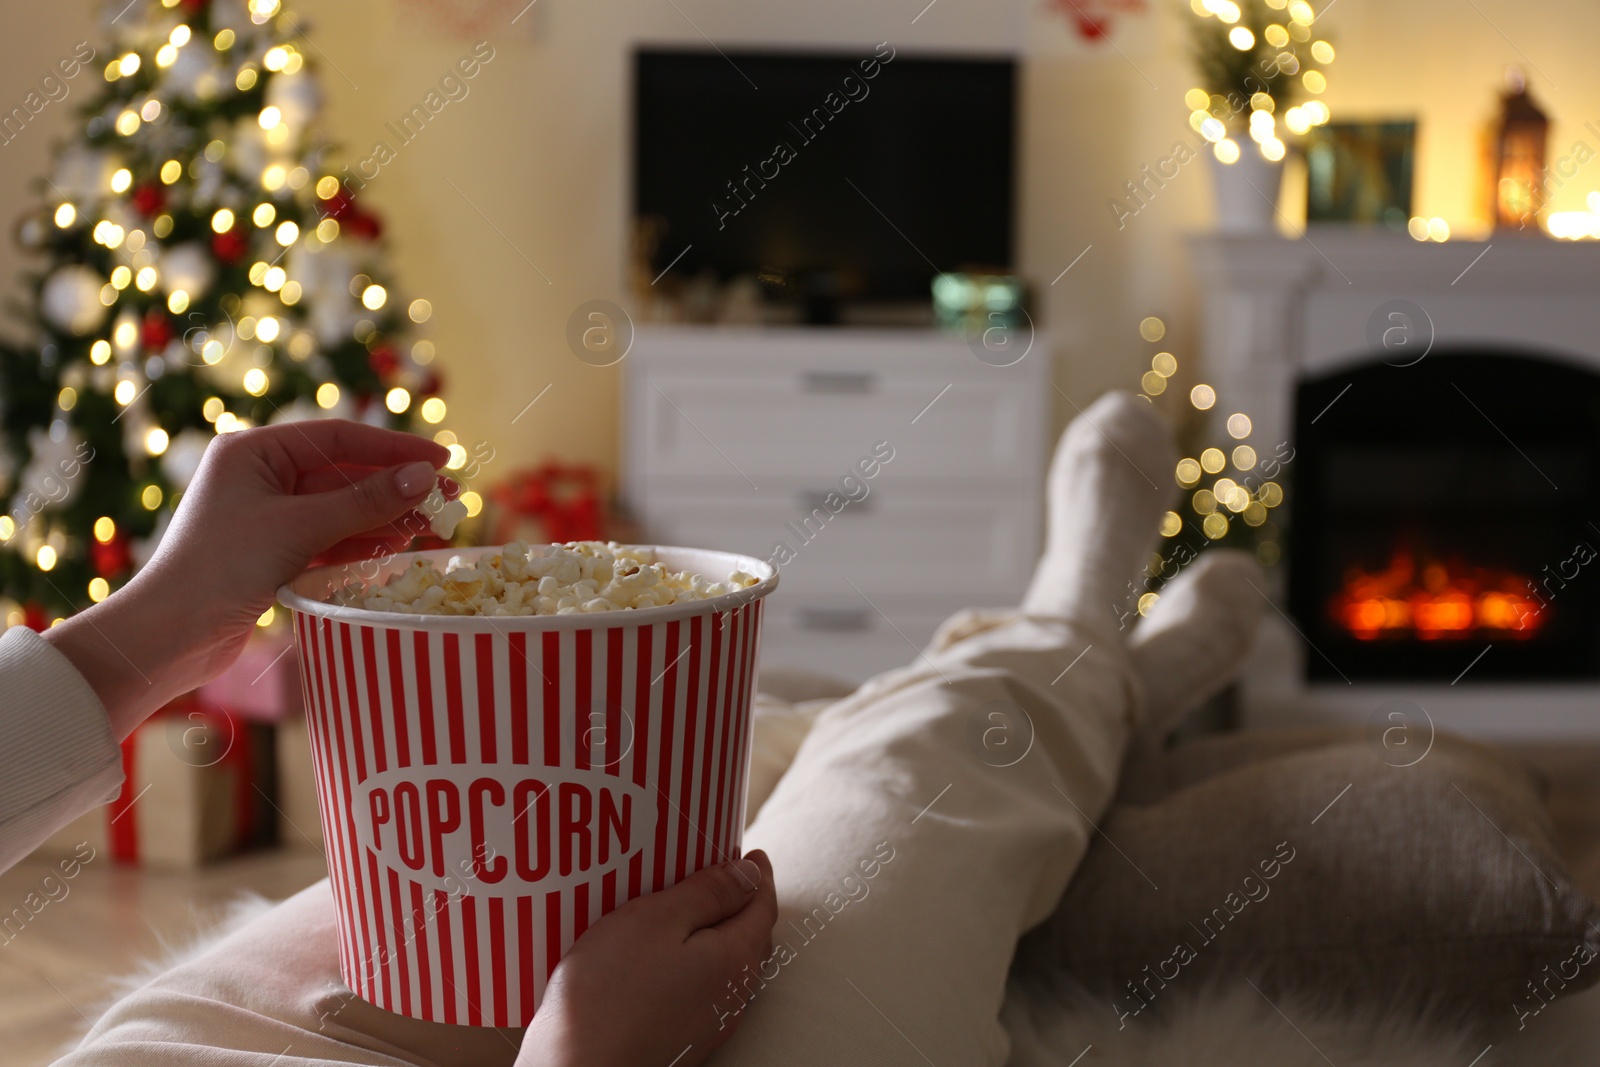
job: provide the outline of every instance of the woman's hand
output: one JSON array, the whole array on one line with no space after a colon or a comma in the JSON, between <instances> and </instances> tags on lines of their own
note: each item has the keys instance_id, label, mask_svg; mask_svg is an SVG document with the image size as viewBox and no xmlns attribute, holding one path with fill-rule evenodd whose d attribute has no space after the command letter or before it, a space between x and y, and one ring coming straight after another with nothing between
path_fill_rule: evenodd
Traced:
<instances>
[{"instance_id":1,"label":"woman's hand","mask_svg":"<svg viewBox=\"0 0 1600 1067\"><path fill-rule=\"evenodd\" d=\"M437 483L436 469L446 462L448 450L425 438L344 421L311 419L221 435L212 441L153 558L124 589L45 633L85 676L109 712L116 737L124 738L153 710L220 673L238 656L259 617L274 601L276 590L321 555L369 555L402 549L418 527L400 523Z\"/></svg>"},{"instance_id":2,"label":"woman's hand","mask_svg":"<svg viewBox=\"0 0 1600 1067\"><path fill-rule=\"evenodd\" d=\"M743 1000L753 995L760 962L771 954L771 934L778 914L771 865L763 852L755 851L736 863L703 869L669 889L628 902L587 931L558 966L526 1035L515 1067L693 1067L704 1062L737 1028Z\"/></svg>"}]
</instances>

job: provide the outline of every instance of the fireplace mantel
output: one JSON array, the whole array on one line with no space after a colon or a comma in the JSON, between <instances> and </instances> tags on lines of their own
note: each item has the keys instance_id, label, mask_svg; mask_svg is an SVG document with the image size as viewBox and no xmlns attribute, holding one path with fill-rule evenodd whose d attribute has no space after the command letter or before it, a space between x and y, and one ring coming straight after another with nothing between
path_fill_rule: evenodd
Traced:
<instances>
[{"instance_id":1,"label":"fireplace mantel","mask_svg":"<svg viewBox=\"0 0 1600 1067\"><path fill-rule=\"evenodd\" d=\"M1400 367L1434 349L1503 345L1600 370L1600 243L1566 242L1514 233L1483 241L1417 242L1407 236L1348 228L1311 229L1305 238L1209 235L1194 237L1189 246L1203 304L1202 367L1217 389L1219 415L1241 410L1252 417L1256 450L1270 454L1280 442L1293 443L1294 388L1302 376L1323 374L1378 357ZM1274 606L1241 685L1241 709L1246 723L1258 726L1370 720L1388 700L1412 700L1440 728L1501 737L1600 737L1600 687L1592 684L1476 685L1307 684L1303 657L1313 654L1284 611L1284 567L1273 575ZM1368 339L1386 333L1392 346L1386 352Z\"/></svg>"},{"instance_id":2,"label":"fireplace mantel","mask_svg":"<svg viewBox=\"0 0 1600 1067\"><path fill-rule=\"evenodd\" d=\"M1325 372L1373 356L1367 337L1369 321L1392 301L1405 300L1421 308L1432 322L1434 347L1502 342L1541 349L1552 356L1600 366L1600 242L1568 242L1516 234L1485 241L1418 242L1408 236L1379 231L1312 228L1305 238L1207 235L1192 240L1191 253L1203 301L1202 361L1218 388L1220 402L1251 414L1259 447L1290 439L1292 384L1302 374ZM1391 362L1404 363L1415 353L1394 352Z\"/></svg>"}]
</instances>

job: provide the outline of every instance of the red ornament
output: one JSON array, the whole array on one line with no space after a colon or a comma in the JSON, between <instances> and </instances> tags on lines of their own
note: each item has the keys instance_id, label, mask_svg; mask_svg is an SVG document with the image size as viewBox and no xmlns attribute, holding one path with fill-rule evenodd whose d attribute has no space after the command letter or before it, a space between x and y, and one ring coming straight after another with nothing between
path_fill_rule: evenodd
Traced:
<instances>
[{"instance_id":1,"label":"red ornament","mask_svg":"<svg viewBox=\"0 0 1600 1067\"><path fill-rule=\"evenodd\" d=\"M142 329L142 344L146 350L157 351L165 348L172 339L173 331L170 319L166 313L158 309L153 308L146 313Z\"/></svg>"},{"instance_id":2,"label":"red ornament","mask_svg":"<svg viewBox=\"0 0 1600 1067\"><path fill-rule=\"evenodd\" d=\"M91 545L91 561L98 575L109 580L124 573L132 564L131 549L127 537L119 529L109 542L94 541Z\"/></svg>"},{"instance_id":3,"label":"red ornament","mask_svg":"<svg viewBox=\"0 0 1600 1067\"><path fill-rule=\"evenodd\" d=\"M247 254L249 244L246 232L241 226L215 235L211 241L213 252L219 260L230 265L238 262Z\"/></svg>"},{"instance_id":4,"label":"red ornament","mask_svg":"<svg viewBox=\"0 0 1600 1067\"><path fill-rule=\"evenodd\" d=\"M31 601L23 606L24 624L27 628L40 632L46 630L50 624L50 620L42 605L35 601Z\"/></svg>"},{"instance_id":5,"label":"red ornament","mask_svg":"<svg viewBox=\"0 0 1600 1067\"><path fill-rule=\"evenodd\" d=\"M386 344L380 344L369 352L368 361L371 368L381 380L387 380L399 367L399 358L394 349Z\"/></svg>"},{"instance_id":6,"label":"red ornament","mask_svg":"<svg viewBox=\"0 0 1600 1067\"><path fill-rule=\"evenodd\" d=\"M377 216L364 212L359 209L352 209L341 223L341 232L357 239L366 240L377 240L382 234L382 224Z\"/></svg>"},{"instance_id":7,"label":"red ornament","mask_svg":"<svg viewBox=\"0 0 1600 1067\"><path fill-rule=\"evenodd\" d=\"M144 184L134 190L130 199L135 209L142 215L147 218L153 217L163 209L166 203L166 193L159 185L151 184Z\"/></svg>"},{"instance_id":8,"label":"red ornament","mask_svg":"<svg viewBox=\"0 0 1600 1067\"><path fill-rule=\"evenodd\" d=\"M341 187L341 191L334 196L323 201L322 205L324 216L339 219L354 209L354 201L350 194Z\"/></svg>"},{"instance_id":9,"label":"red ornament","mask_svg":"<svg viewBox=\"0 0 1600 1067\"><path fill-rule=\"evenodd\" d=\"M428 373L416 390L419 395L425 398L437 395L442 391L442 378L436 373Z\"/></svg>"},{"instance_id":10,"label":"red ornament","mask_svg":"<svg viewBox=\"0 0 1600 1067\"><path fill-rule=\"evenodd\" d=\"M377 240L382 234L382 221L375 215L367 212L358 207L353 196L347 188L342 187L336 195L321 202L321 210L324 217L336 219L340 222L341 232L353 238L365 240Z\"/></svg>"},{"instance_id":11,"label":"red ornament","mask_svg":"<svg viewBox=\"0 0 1600 1067\"><path fill-rule=\"evenodd\" d=\"M1053 10L1074 25L1080 37L1087 41L1096 42L1106 39L1112 30L1114 17L1117 13L1134 14L1143 13L1146 9L1145 0L1045 0L1044 6L1049 10Z\"/></svg>"},{"instance_id":12,"label":"red ornament","mask_svg":"<svg viewBox=\"0 0 1600 1067\"><path fill-rule=\"evenodd\" d=\"M208 5L208 0L180 0L180 5L188 14L193 15L205 10Z\"/></svg>"}]
</instances>

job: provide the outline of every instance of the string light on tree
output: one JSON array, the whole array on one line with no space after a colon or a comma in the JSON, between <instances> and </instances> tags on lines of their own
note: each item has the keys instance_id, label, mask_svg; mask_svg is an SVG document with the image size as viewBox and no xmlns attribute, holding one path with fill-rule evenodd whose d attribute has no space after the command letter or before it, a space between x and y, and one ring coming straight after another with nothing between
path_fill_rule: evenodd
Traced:
<instances>
[{"instance_id":1,"label":"string light on tree","mask_svg":"<svg viewBox=\"0 0 1600 1067\"><path fill-rule=\"evenodd\" d=\"M48 620L112 594L148 556L197 463L198 451L211 437L287 418L336 416L439 434L447 414L431 343L410 333L434 315L430 301L402 291L386 273L381 222L334 172L328 146L314 130L318 101L301 25L277 0L163 0L110 13L100 53L110 56L85 108L79 138L64 146L43 183L50 200L32 209L16 232L44 263L23 345L0 347L0 472L21 471L41 450L15 451L27 441L48 441L51 456L93 455L91 477L72 475L74 499L33 509L0 499L0 594L6 619ZM0 477L0 495L17 494L26 479Z\"/></svg>"},{"instance_id":2,"label":"string light on tree","mask_svg":"<svg viewBox=\"0 0 1600 1067\"><path fill-rule=\"evenodd\" d=\"M1195 450L1178 461L1172 471L1175 483L1190 494L1184 507L1163 514L1159 530L1164 539L1196 538L1201 546L1248 537L1264 566L1277 562L1280 552L1270 512L1284 502L1281 486L1273 479L1279 466L1275 456L1267 463L1249 441L1256 429L1247 413L1234 411L1219 421L1227 439ZM1149 369L1140 377L1144 395L1154 403L1167 395L1180 368L1178 357L1167 349L1152 354ZM1222 400L1214 386L1203 382L1190 385L1186 397L1192 416L1208 416ZM1140 338L1152 344L1166 340L1167 328L1164 321L1154 316L1140 320ZM1165 574L1164 558L1157 557L1156 570ZM1194 422L1179 414L1178 423Z\"/></svg>"},{"instance_id":3,"label":"string light on tree","mask_svg":"<svg viewBox=\"0 0 1600 1067\"><path fill-rule=\"evenodd\" d=\"M1285 159L1288 149L1279 125L1297 137L1331 120L1330 110L1319 99L1296 105L1296 97L1321 95L1328 88L1324 69L1335 60L1335 48L1311 32L1318 13L1304 0L1287 3L1272 0L1191 0L1193 48L1202 85L1187 91L1184 98L1191 126L1212 144L1214 156L1223 164L1235 164L1241 156L1241 135L1247 135L1263 158L1275 162Z\"/></svg>"}]
</instances>

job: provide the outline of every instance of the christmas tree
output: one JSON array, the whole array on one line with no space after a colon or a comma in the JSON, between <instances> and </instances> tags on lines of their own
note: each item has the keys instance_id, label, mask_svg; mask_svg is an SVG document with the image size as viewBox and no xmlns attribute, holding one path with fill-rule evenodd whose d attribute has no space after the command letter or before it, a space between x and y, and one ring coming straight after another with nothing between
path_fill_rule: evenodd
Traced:
<instances>
[{"instance_id":1,"label":"christmas tree","mask_svg":"<svg viewBox=\"0 0 1600 1067\"><path fill-rule=\"evenodd\" d=\"M1314 24L1321 20L1309 0L1190 0L1197 21L1192 25L1194 56L1202 84L1184 95L1192 128L1212 143L1215 157L1225 165L1238 161L1242 150L1237 135L1247 132L1262 157L1271 162L1281 162L1289 151L1281 135L1280 123L1296 136L1329 122L1332 112L1317 96L1328 87L1324 69L1336 58L1334 49ZM1296 106L1293 102L1308 93L1311 98Z\"/></svg>"},{"instance_id":2,"label":"christmas tree","mask_svg":"<svg viewBox=\"0 0 1600 1067\"><path fill-rule=\"evenodd\" d=\"M8 502L0 523L0 585L8 624L39 625L108 595L147 560L213 435L286 419L339 416L400 428L439 423L445 416L430 343L409 333L432 313L427 300L402 301L382 279L381 225L336 177L313 127L321 101L301 26L273 0L114 0L104 18L111 47L90 57L78 77L93 83L78 139L59 149L54 174L40 183L42 204L20 220L16 236L41 259L28 305L14 310L12 344L0 346L0 493Z\"/></svg>"}]
</instances>

